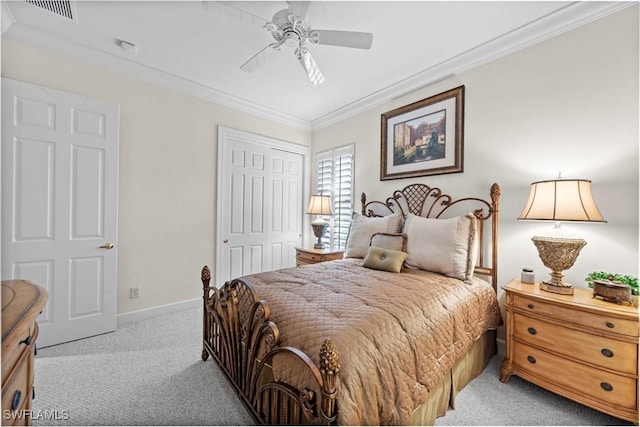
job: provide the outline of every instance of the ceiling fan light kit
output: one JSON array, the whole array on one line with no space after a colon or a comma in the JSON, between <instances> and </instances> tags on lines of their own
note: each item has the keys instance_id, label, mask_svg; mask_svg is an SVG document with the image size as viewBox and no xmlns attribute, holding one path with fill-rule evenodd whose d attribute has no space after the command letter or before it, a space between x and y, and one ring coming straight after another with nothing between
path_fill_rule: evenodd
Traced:
<instances>
[{"instance_id":1,"label":"ceiling fan light kit","mask_svg":"<svg viewBox=\"0 0 640 427\"><path fill-rule=\"evenodd\" d=\"M265 20L240 9L226 2L221 2L224 6L223 12L232 18L259 25L264 29L270 32L275 41L264 48L242 65L240 69L249 73L253 72L284 46L295 48L294 54L302 66L312 84L317 85L324 81L324 77L309 50L307 44L329 45L363 49L370 49L373 39L372 33L330 30L314 30L304 20L310 1L292 1L288 3L288 8L276 12L271 21Z\"/></svg>"}]
</instances>

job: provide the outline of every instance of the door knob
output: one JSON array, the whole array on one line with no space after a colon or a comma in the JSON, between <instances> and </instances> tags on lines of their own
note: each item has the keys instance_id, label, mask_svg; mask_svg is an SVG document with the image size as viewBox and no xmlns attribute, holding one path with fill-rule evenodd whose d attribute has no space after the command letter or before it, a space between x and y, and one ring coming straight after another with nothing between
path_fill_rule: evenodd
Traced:
<instances>
[{"instance_id":1,"label":"door knob","mask_svg":"<svg viewBox=\"0 0 640 427\"><path fill-rule=\"evenodd\" d=\"M107 243L101 246L100 247L100 248L107 249L111 249L115 246L111 243Z\"/></svg>"},{"instance_id":2,"label":"door knob","mask_svg":"<svg viewBox=\"0 0 640 427\"><path fill-rule=\"evenodd\" d=\"M228 239L226 237L223 241L223 243L228 243Z\"/></svg>"}]
</instances>

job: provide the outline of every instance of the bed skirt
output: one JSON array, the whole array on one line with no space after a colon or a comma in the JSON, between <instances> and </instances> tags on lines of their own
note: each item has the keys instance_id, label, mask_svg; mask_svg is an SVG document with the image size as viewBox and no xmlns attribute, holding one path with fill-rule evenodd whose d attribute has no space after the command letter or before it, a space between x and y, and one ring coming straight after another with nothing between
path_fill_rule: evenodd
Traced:
<instances>
[{"instance_id":1,"label":"bed skirt","mask_svg":"<svg viewBox=\"0 0 640 427\"><path fill-rule=\"evenodd\" d=\"M455 397L463 388L483 371L491 359L497 352L495 330L489 330L480 337L466 355L456 363L449 373L436 387L429 391L428 401L417 408L413 413L409 421L410 425L434 425L436 418L444 416L449 408L455 409Z\"/></svg>"}]
</instances>

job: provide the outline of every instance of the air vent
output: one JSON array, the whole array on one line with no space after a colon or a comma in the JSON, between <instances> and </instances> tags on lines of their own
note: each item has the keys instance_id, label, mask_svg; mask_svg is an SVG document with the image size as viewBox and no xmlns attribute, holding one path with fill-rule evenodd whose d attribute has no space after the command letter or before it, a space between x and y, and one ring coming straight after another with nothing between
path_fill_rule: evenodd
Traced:
<instances>
[{"instance_id":1,"label":"air vent","mask_svg":"<svg viewBox=\"0 0 640 427\"><path fill-rule=\"evenodd\" d=\"M39 7L62 17L66 18L70 20L74 20L74 9L72 2L69 0L24 0L25 2L35 6Z\"/></svg>"}]
</instances>

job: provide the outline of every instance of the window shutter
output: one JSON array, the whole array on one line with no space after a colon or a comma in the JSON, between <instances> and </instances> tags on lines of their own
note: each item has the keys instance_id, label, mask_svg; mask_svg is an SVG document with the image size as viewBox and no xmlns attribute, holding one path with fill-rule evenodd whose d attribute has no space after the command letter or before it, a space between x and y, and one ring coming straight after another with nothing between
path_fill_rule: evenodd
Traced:
<instances>
[{"instance_id":1,"label":"window shutter","mask_svg":"<svg viewBox=\"0 0 640 427\"><path fill-rule=\"evenodd\" d=\"M354 145L344 147L327 152L319 153L317 157L316 168L316 194L331 195L333 200L333 218L329 233L322 240L331 247L341 249L345 248L353 210L353 185L354 163Z\"/></svg>"}]
</instances>

